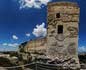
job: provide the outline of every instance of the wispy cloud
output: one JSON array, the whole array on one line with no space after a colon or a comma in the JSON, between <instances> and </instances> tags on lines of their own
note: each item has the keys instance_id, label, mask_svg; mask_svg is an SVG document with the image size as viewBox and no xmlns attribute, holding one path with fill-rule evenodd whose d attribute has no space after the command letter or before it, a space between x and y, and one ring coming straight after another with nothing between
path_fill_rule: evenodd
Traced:
<instances>
[{"instance_id":1,"label":"wispy cloud","mask_svg":"<svg viewBox=\"0 0 86 70\"><path fill-rule=\"evenodd\" d=\"M8 46L12 47L16 47L20 44L16 43L9 43Z\"/></svg>"},{"instance_id":2,"label":"wispy cloud","mask_svg":"<svg viewBox=\"0 0 86 70\"><path fill-rule=\"evenodd\" d=\"M19 39L18 38L16 35L14 35L11 37L15 40Z\"/></svg>"},{"instance_id":3,"label":"wispy cloud","mask_svg":"<svg viewBox=\"0 0 86 70\"><path fill-rule=\"evenodd\" d=\"M86 52L86 46L80 46L82 47L78 47L78 51L81 52Z\"/></svg>"},{"instance_id":4,"label":"wispy cloud","mask_svg":"<svg viewBox=\"0 0 86 70\"><path fill-rule=\"evenodd\" d=\"M30 33L26 33L26 36L29 37L30 37Z\"/></svg>"},{"instance_id":5,"label":"wispy cloud","mask_svg":"<svg viewBox=\"0 0 86 70\"><path fill-rule=\"evenodd\" d=\"M16 43L4 43L1 45L6 46L12 47L16 47L20 44Z\"/></svg>"},{"instance_id":6,"label":"wispy cloud","mask_svg":"<svg viewBox=\"0 0 86 70\"><path fill-rule=\"evenodd\" d=\"M6 43L1 44L4 46L5 46L9 45Z\"/></svg>"},{"instance_id":7,"label":"wispy cloud","mask_svg":"<svg viewBox=\"0 0 86 70\"><path fill-rule=\"evenodd\" d=\"M40 24L42 25L36 25L36 28L34 28L32 34L33 32L33 35L37 36L35 37L40 37L41 36L45 37L47 33L47 31L45 27L45 23Z\"/></svg>"},{"instance_id":8,"label":"wispy cloud","mask_svg":"<svg viewBox=\"0 0 86 70\"><path fill-rule=\"evenodd\" d=\"M43 5L46 6L48 2L52 1L50 0L19 0L20 8L20 9L25 8L39 8L40 9Z\"/></svg>"}]
</instances>

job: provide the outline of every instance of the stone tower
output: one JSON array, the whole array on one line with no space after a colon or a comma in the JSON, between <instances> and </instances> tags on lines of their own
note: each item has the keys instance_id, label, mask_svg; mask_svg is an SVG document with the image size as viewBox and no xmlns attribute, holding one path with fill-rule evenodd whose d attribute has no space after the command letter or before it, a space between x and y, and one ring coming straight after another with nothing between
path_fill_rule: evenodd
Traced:
<instances>
[{"instance_id":1,"label":"stone tower","mask_svg":"<svg viewBox=\"0 0 86 70\"><path fill-rule=\"evenodd\" d=\"M48 31L47 36L47 56L54 60L55 59L56 59L60 62L58 63L62 63L68 67L68 65L71 69L71 67L75 69L80 68L78 57L78 50L77 52L78 44L78 33L79 29L78 25L79 21L79 9L80 9L78 5L76 4L78 3L68 2L57 2L53 3L49 3L48 6L48 11L47 9L48 13L47 15L48 17L47 22L48 24L47 33Z\"/></svg>"}]
</instances>

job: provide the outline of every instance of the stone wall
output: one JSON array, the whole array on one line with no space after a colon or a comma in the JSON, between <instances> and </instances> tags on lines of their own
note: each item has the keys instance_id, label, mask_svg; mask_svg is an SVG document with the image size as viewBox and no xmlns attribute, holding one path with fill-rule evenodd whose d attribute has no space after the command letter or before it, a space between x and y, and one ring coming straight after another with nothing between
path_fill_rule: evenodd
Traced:
<instances>
[{"instance_id":1,"label":"stone wall","mask_svg":"<svg viewBox=\"0 0 86 70\"><path fill-rule=\"evenodd\" d=\"M45 51L46 47L46 38L39 38L37 39L31 40L26 44L25 48L24 48L26 52L35 52L36 51L40 53L41 52L45 52L46 50Z\"/></svg>"},{"instance_id":2,"label":"stone wall","mask_svg":"<svg viewBox=\"0 0 86 70\"><path fill-rule=\"evenodd\" d=\"M77 50L78 44L78 33L79 29L78 25L79 21L79 8L77 4L76 3L66 2L56 2L58 3L54 2L56 3L49 3L48 6L47 11L48 9L48 13L47 17L48 17L47 21L48 25L47 32L47 53L48 57L50 57L52 59L56 59L60 60L62 59L64 61L70 58L74 60L76 62L72 63L75 64L75 67L78 68L80 67L79 63ZM63 26L63 33L58 34L58 27L59 25ZM71 61L70 59L69 61Z\"/></svg>"}]
</instances>

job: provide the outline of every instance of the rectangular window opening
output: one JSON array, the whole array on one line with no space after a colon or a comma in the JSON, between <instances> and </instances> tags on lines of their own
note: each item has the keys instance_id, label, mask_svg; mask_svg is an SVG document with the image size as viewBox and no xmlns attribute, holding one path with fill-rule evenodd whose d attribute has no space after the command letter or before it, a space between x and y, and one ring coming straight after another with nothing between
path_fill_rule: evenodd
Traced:
<instances>
[{"instance_id":1,"label":"rectangular window opening","mask_svg":"<svg viewBox=\"0 0 86 70\"><path fill-rule=\"evenodd\" d=\"M63 32L63 25L58 25L58 34L62 34Z\"/></svg>"},{"instance_id":2,"label":"rectangular window opening","mask_svg":"<svg viewBox=\"0 0 86 70\"><path fill-rule=\"evenodd\" d=\"M56 13L56 18L60 18L60 13Z\"/></svg>"}]
</instances>

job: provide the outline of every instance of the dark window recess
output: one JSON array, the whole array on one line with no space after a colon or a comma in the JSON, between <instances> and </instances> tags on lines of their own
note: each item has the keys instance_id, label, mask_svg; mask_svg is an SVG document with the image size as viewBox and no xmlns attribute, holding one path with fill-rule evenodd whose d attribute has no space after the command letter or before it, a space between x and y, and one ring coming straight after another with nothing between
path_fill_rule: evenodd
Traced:
<instances>
[{"instance_id":1,"label":"dark window recess","mask_svg":"<svg viewBox=\"0 0 86 70\"><path fill-rule=\"evenodd\" d=\"M60 18L60 13L56 13L56 18Z\"/></svg>"},{"instance_id":2,"label":"dark window recess","mask_svg":"<svg viewBox=\"0 0 86 70\"><path fill-rule=\"evenodd\" d=\"M58 34L64 33L63 32L63 25L58 25Z\"/></svg>"}]
</instances>

